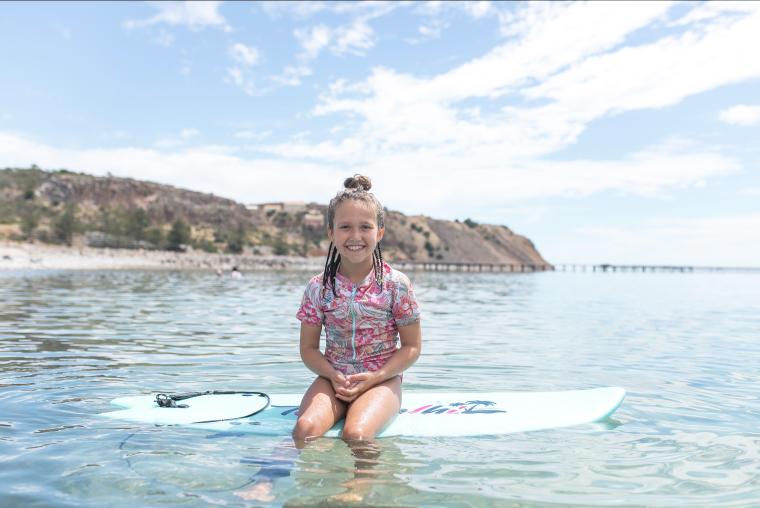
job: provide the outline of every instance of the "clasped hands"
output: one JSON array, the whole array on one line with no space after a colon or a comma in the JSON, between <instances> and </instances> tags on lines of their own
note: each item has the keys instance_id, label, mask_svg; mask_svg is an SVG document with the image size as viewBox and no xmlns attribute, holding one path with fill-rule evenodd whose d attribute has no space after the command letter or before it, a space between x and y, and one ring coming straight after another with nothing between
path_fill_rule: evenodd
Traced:
<instances>
[{"instance_id":1,"label":"clasped hands","mask_svg":"<svg viewBox=\"0 0 760 508\"><path fill-rule=\"evenodd\" d=\"M346 375L336 370L330 380L335 393L336 397L341 400L348 403L352 402L363 393L380 381L377 373L373 372L366 372Z\"/></svg>"}]
</instances>

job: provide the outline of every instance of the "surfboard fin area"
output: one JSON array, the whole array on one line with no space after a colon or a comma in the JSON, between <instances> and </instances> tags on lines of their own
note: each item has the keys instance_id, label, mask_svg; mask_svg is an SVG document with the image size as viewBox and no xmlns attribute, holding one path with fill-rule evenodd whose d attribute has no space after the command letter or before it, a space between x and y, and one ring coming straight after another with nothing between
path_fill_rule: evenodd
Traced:
<instances>
[{"instance_id":1,"label":"surfboard fin area","mask_svg":"<svg viewBox=\"0 0 760 508\"><path fill-rule=\"evenodd\" d=\"M621 405L626 393L622 387L606 387L591 389L548 392L404 392L403 404L398 416L382 431L379 437L400 436L466 436L495 435L565 427L603 420L611 415ZM117 398L110 402L121 409L100 414L106 418L158 425L179 425L217 432L231 432L267 435L289 435L297 418L297 411L303 394L264 394L269 403L256 392L237 393L209 393L182 399L180 407L160 407L156 401L156 394ZM342 426L342 420L327 433L327 437L339 437Z\"/></svg>"}]
</instances>

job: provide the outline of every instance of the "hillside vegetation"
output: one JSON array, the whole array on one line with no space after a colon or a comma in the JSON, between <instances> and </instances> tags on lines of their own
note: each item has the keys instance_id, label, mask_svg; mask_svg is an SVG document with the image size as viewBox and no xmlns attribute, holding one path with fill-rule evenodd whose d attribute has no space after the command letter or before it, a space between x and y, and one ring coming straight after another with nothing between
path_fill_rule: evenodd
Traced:
<instances>
[{"instance_id":1,"label":"hillside vegetation","mask_svg":"<svg viewBox=\"0 0 760 508\"><path fill-rule=\"evenodd\" d=\"M160 184L117 177L98 177L64 170L46 171L33 167L29 169L0 169L0 239L103 247L182 251L193 249L204 251L272 255L324 256L328 246L324 226L326 206L318 203L269 203L249 207L228 199ZM463 222L439 220L423 216L410 216L387 210L383 248L387 258L401 260L546 265L545 261L528 238L515 234L505 226L478 224L468 219Z\"/></svg>"}]
</instances>

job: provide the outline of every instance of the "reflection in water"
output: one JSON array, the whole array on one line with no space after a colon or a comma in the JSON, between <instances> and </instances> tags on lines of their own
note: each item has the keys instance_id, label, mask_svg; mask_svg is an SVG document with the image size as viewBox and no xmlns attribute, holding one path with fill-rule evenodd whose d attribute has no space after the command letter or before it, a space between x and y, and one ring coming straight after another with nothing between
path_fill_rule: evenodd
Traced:
<instances>
[{"instance_id":1,"label":"reflection in water","mask_svg":"<svg viewBox=\"0 0 760 508\"><path fill-rule=\"evenodd\" d=\"M275 493L279 490L286 499L285 506L311 505L321 503L328 505L358 505L365 506L387 502L388 492L394 492L394 496L400 496L414 492L402 478L406 477L412 472L404 456L393 439L345 442L341 440L328 438L320 438L306 441L304 448L296 448L289 439L276 447L271 453L242 459L241 463L259 468L245 487L236 491L235 495L247 501L269 502L276 499ZM287 478L292 482L292 488L278 488L278 481Z\"/></svg>"},{"instance_id":2,"label":"reflection in water","mask_svg":"<svg viewBox=\"0 0 760 508\"><path fill-rule=\"evenodd\" d=\"M393 499L393 506L404 506L403 497L417 492L409 486L407 479L413 472L413 464L406 458L393 438L374 440L346 442L338 439L320 438L309 442L300 454L293 473L294 487L284 493L285 506L311 506L317 504L323 504L327 506L344 505L367 506L387 506Z\"/></svg>"}]
</instances>

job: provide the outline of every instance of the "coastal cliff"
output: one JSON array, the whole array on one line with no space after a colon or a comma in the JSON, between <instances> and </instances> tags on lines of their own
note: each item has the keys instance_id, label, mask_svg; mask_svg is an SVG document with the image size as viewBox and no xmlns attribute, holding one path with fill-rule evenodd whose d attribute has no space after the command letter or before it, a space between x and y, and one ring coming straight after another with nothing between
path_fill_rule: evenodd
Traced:
<instances>
[{"instance_id":1,"label":"coastal cliff","mask_svg":"<svg viewBox=\"0 0 760 508\"><path fill-rule=\"evenodd\" d=\"M67 171L45 171L35 167L28 169L0 169L0 240L74 245L81 247L142 249L147 250L198 251L269 256L295 256L320 257L325 255L328 245L325 233L326 204L290 202L247 205L213 195L128 178L100 177ZM478 224L468 219L462 222L441 220L423 216L408 216L396 211L387 210L383 250L388 259L406 261L548 265L529 239L514 233L506 226Z\"/></svg>"}]
</instances>

